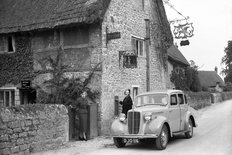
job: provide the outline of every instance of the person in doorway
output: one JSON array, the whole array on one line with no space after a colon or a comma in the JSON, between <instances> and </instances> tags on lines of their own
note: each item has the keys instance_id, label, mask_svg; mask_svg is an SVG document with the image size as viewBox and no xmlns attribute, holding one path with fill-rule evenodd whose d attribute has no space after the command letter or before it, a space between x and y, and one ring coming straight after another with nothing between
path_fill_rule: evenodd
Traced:
<instances>
[{"instance_id":1,"label":"person in doorway","mask_svg":"<svg viewBox=\"0 0 232 155\"><path fill-rule=\"evenodd\" d=\"M80 98L77 99L77 106L79 109L78 114L79 112L79 126L80 124L79 131L79 139L82 140L87 140L86 134L87 132L87 125L88 111L88 107L87 92L85 91L83 91Z\"/></svg>"},{"instance_id":2,"label":"person in doorway","mask_svg":"<svg viewBox=\"0 0 232 155\"><path fill-rule=\"evenodd\" d=\"M126 116L127 118L127 112L131 109L132 109L133 102L132 101L130 94L130 89L126 89L128 90L125 90L124 95L125 93L125 99L124 97L123 101L118 102L122 105L122 114L123 112Z\"/></svg>"}]
</instances>

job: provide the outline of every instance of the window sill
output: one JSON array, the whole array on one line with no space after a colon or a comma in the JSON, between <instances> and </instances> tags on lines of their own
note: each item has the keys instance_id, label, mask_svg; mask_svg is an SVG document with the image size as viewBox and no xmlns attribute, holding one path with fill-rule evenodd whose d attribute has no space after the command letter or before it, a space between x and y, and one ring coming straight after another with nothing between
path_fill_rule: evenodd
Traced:
<instances>
[{"instance_id":1,"label":"window sill","mask_svg":"<svg viewBox=\"0 0 232 155\"><path fill-rule=\"evenodd\" d=\"M45 52L54 50L58 50L60 48L58 47L49 47L51 48L46 48L42 49L32 50L36 53Z\"/></svg>"},{"instance_id":2,"label":"window sill","mask_svg":"<svg viewBox=\"0 0 232 155\"><path fill-rule=\"evenodd\" d=\"M0 54L14 54L16 52L14 51L9 52L3 51L5 52L0 51Z\"/></svg>"}]
</instances>

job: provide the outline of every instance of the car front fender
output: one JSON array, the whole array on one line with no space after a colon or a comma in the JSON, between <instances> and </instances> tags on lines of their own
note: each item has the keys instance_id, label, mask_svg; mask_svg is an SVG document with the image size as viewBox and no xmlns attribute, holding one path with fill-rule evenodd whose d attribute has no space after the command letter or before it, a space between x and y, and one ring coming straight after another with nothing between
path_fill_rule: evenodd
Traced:
<instances>
[{"instance_id":1,"label":"car front fender","mask_svg":"<svg viewBox=\"0 0 232 155\"><path fill-rule=\"evenodd\" d=\"M111 134L114 135L122 135L126 133L127 128L126 124L121 122L119 119L116 119L112 122L111 127Z\"/></svg>"},{"instance_id":2,"label":"car front fender","mask_svg":"<svg viewBox=\"0 0 232 155\"><path fill-rule=\"evenodd\" d=\"M146 125L144 133L147 134L154 134L159 135L164 124L167 124L169 129L170 130L167 118L163 116L155 116L151 121L147 122L146 121Z\"/></svg>"}]
</instances>

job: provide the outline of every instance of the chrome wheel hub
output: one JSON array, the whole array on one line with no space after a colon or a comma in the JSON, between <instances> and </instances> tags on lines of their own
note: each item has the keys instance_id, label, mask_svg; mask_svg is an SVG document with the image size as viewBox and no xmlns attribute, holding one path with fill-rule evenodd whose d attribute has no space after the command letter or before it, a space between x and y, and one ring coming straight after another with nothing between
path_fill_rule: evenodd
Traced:
<instances>
[{"instance_id":1,"label":"chrome wheel hub","mask_svg":"<svg viewBox=\"0 0 232 155\"><path fill-rule=\"evenodd\" d=\"M163 131L161 134L161 142L162 146L165 146L167 143L167 139L168 141L167 137L168 138L166 133Z\"/></svg>"},{"instance_id":2,"label":"chrome wheel hub","mask_svg":"<svg viewBox=\"0 0 232 155\"><path fill-rule=\"evenodd\" d=\"M193 124L189 123L189 133L191 136L193 132L192 129L193 131L192 125Z\"/></svg>"}]
</instances>

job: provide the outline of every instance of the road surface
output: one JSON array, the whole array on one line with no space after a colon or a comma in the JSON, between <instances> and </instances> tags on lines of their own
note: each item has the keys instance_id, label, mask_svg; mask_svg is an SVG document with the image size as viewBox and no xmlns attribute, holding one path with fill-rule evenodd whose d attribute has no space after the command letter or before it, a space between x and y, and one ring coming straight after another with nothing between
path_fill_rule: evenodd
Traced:
<instances>
[{"instance_id":1,"label":"road surface","mask_svg":"<svg viewBox=\"0 0 232 155\"><path fill-rule=\"evenodd\" d=\"M87 143L92 146L86 146L86 149L74 147L53 151L41 154L42 155L57 155L61 154L74 155L110 155L154 155L232 155L232 100L231 100L215 104L211 106L200 110L196 112L197 118L198 127L194 129L194 134L193 138L189 139L185 139L185 137L181 135L170 140L166 149L161 151L160 150L156 150L153 143L147 144L140 144L128 145L123 148L116 148L112 143L110 139L107 144L105 144L101 147L96 147L94 150L94 143Z\"/></svg>"}]
</instances>

